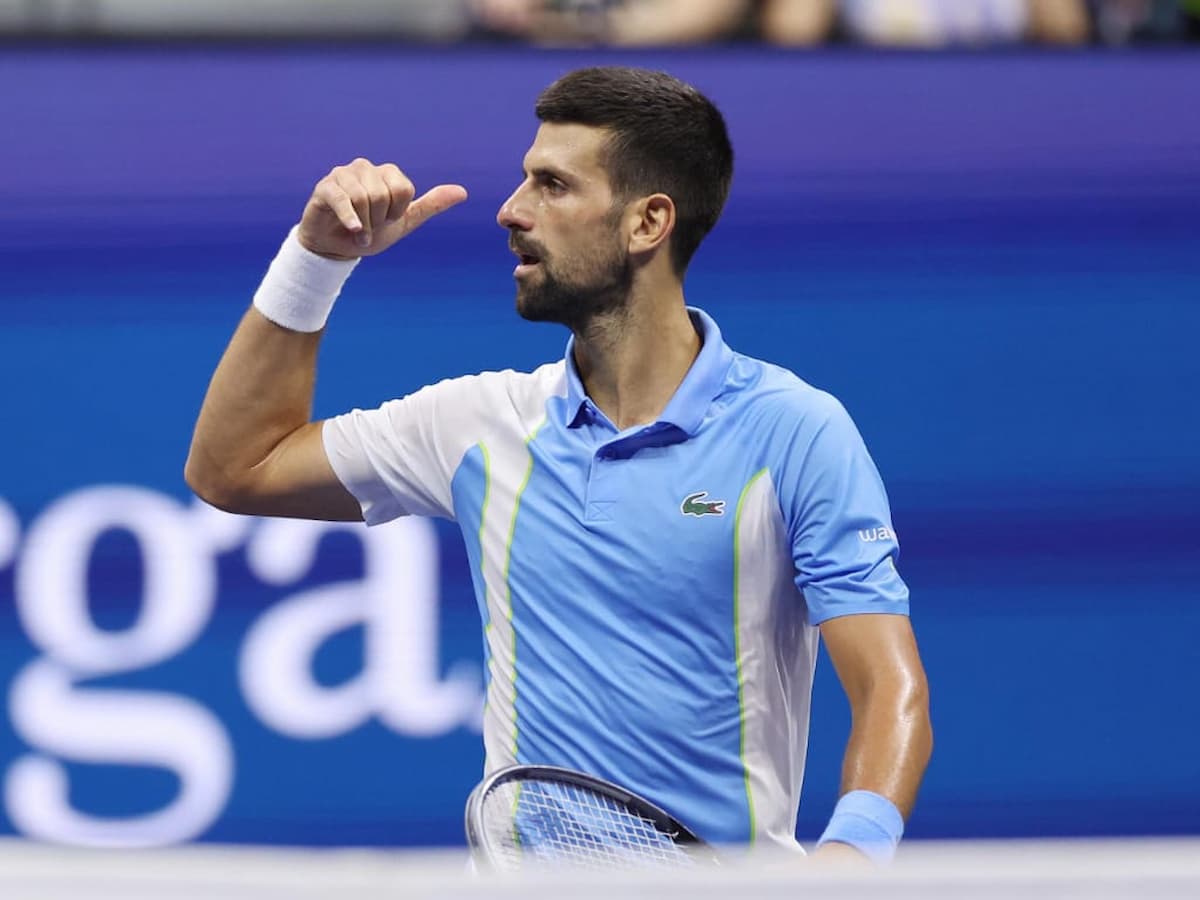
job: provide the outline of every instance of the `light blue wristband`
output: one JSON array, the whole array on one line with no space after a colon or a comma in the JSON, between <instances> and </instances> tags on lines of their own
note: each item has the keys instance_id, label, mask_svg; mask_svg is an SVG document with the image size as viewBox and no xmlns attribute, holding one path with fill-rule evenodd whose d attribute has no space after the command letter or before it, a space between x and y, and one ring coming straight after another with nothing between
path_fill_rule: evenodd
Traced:
<instances>
[{"instance_id":1,"label":"light blue wristband","mask_svg":"<svg viewBox=\"0 0 1200 900\"><path fill-rule=\"evenodd\" d=\"M854 790L841 797L827 827L818 841L817 846L833 841L847 844L857 849L877 864L884 865L891 861L904 830L904 820L896 806L884 796L867 790Z\"/></svg>"}]
</instances>

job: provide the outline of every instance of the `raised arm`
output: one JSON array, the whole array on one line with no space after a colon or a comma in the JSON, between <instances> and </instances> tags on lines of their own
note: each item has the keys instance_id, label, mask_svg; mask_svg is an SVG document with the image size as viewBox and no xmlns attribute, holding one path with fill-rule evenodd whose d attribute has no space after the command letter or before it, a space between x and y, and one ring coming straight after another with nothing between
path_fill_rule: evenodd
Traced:
<instances>
[{"instance_id":1,"label":"raised arm","mask_svg":"<svg viewBox=\"0 0 1200 900\"><path fill-rule=\"evenodd\" d=\"M322 423L310 420L317 353L325 319L342 285L359 258L381 253L430 218L467 198L465 190L457 185L438 185L418 199L409 179L393 164L377 166L362 158L332 171L316 185L298 226L292 233L231 340L213 376L198 417L185 469L186 482L202 499L220 508L236 513L350 521L362 519L358 502L340 483L326 458L321 436Z\"/></svg>"}]
</instances>

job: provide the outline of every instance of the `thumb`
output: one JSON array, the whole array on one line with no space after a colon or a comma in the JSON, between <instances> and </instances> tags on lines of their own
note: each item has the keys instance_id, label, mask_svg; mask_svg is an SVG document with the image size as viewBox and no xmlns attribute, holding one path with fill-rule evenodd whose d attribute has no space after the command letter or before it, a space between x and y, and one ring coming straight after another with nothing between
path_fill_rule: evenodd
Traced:
<instances>
[{"instance_id":1,"label":"thumb","mask_svg":"<svg viewBox=\"0 0 1200 900\"><path fill-rule=\"evenodd\" d=\"M460 185L442 184L431 189L408 205L401 217L405 233L411 232L432 217L441 213L466 200L468 196L466 189Z\"/></svg>"}]
</instances>

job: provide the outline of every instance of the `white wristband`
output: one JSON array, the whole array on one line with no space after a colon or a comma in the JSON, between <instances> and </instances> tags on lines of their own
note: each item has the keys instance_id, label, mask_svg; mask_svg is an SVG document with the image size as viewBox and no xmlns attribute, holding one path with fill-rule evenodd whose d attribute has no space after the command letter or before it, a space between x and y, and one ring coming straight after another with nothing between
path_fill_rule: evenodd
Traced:
<instances>
[{"instance_id":1,"label":"white wristband","mask_svg":"<svg viewBox=\"0 0 1200 900\"><path fill-rule=\"evenodd\" d=\"M322 329L344 284L360 260L332 260L309 251L298 240L298 224L289 233L253 298L253 305L261 314L276 324L294 331L312 333Z\"/></svg>"}]
</instances>

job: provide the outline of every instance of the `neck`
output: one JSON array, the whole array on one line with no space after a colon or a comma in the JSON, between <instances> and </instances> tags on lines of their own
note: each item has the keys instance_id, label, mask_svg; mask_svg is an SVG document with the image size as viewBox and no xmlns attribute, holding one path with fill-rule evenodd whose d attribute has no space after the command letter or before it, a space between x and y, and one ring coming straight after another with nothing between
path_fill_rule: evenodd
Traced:
<instances>
[{"instance_id":1,"label":"neck","mask_svg":"<svg viewBox=\"0 0 1200 900\"><path fill-rule=\"evenodd\" d=\"M625 308L612 314L594 319L575 333L574 359L587 394L620 430L656 421L683 380L699 352L701 341L686 310L681 286L671 294L639 302L635 296Z\"/></svg>"}]
</instances>

